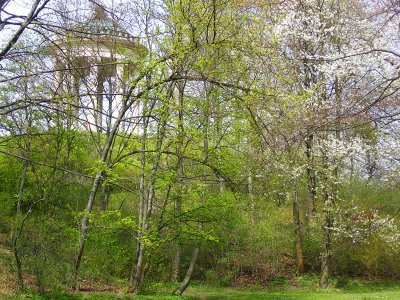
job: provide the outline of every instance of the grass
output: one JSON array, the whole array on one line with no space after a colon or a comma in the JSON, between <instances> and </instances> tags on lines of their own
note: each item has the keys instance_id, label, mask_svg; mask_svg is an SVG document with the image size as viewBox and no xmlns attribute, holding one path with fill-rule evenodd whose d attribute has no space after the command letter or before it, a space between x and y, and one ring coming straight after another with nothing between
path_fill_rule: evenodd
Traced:
<instances>
[{"instance_id":1,"label":"grass","mask_svg":"<svg viewBox=\"0 0 400 300\"><path fill-rule=\"evenodd\" d=\"M158 299L173 300L189 300L194 299L188 296L184 296L158 295L142 295L132 296L123 294L101 293L85 293L67 294L59 293L57 294L40 295L34 294L27 294L6 298L4 300L62 300L113 300L118 299L131 300L154 300Z\"/></svg>"},{"instance_id":2,"label":"grass","mask_svg":"<svg viewBox=\"0 0 400 300\"><path fill-rule=\"evenodd\" d=\"M0 247L0 299L2 299L8 295L12 295L14 292L15 283L15 279L11 273L7 271L11 268L12 264L12 253L4 248Z\"/></svg>"},{"instance_id":3,"label":"grass","mask_svg":"<svg viewBox=\"0 0 400 300\"><path fill-rule=\"evenodd\" d=\"M122 293L111 293L107 292L99 293L78 293L68 294L61 292L46 295L26 294L5 298L4 299L9 300L13 299L20 300L24 299L43 300L51 299L70 300L105 300L118 299L135 300L148 299L183 300L213 300L222 299L243 300L247 299L251 300L286 299L311 299L309 300L340 299L400 299L400 282L392 281L371 281L341 277L331 279L331 288L326 290L322 290L317 287L318 278L311 276L304 276L283 285L271 287L267 289L262 287L232 288L217 287L200 283L195 283L187 289L183 296L179 297L170 295L172 285L168 284L163 285L159 283L149 287L144 294L135 296Z\"/></svg>"},{"instance_id":4,"label":"grass","mask_svg":"<svg viewBox=\"0 0 400 300\"><path fill-rule=\"evenodd\" d=\"M261 291L224 288L204 289L190 288L187 292L192 298L202 300L230 299L235 300L242 300L247 299L251 300L283 299L310 299L310 300L336 299L400 299L400 286L397 290L389 291L386 290L382 291L375 291L369 290L357 291L329 290L325 291L319 290L309 290L287 289L279 291Z\"/></svg>"},{"instance_id":5,"label":"grass","mask_svg":"<svg viewBox=\"0 0 400 300\"><path fill-rule=\"evenodd\" d=\"M272 299L311 299L309 300L340 299L400 299L400 282L379 280L371 281L359 279L340 277L330 279L330 289L324 290L318 288L318 278L314 276L297 277L294 281L280 286L276 286L267 289L260 287L256 288L252 287L244 289L209 287L202 285L197 286L193 284L185 293L195 299L202 300L230 299L235 300L242 300L247 299L251 300Z\"/></svg>"}]
</instances>

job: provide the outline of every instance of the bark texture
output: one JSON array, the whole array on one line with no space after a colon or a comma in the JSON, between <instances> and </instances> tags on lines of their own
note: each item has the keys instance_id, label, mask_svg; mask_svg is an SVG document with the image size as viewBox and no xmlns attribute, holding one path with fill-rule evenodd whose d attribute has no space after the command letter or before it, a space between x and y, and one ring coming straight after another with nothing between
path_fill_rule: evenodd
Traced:
<instances>
[{"instance_id":1,"label":"bark texture","mask_svg":"<svg viewBox=\"0 0 400 300\"><path fill-rule=\"evenodd\" d=\"M293 208L294 230L295 234L296 254L296 275L300 275L304 273L304 258L302 245L301 240L301 226L299 210L298 201L297 191L295 189L293 192Z\"/></svg>"},{"instance_id":2,"label":"bark texture","mask_svg":"<svg viewBox=\"0 0 400 300\"><path fill-rule=\"evenodd\" d=\"M175 295L180 295L185 291L189 284L193 274L195 267L195 266L200 250L199 246L197 246L194 250L192 254L192 257L186 274L183 280L179 286L179 287L174 290L173 293Z\"/></svg>"}]
</instances>

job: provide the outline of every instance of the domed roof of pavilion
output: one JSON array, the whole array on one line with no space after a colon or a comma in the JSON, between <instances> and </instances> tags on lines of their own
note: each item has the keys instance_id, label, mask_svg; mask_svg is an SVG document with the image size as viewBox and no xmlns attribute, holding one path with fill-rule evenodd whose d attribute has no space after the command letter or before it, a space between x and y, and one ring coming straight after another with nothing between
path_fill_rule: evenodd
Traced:
<instances>
[{"instance_id":1,"label":"domed roof of pavilion","mask_svg":"<svg viewBox=\"0 0 400 300\"><path fill-rule=\"evenodd\" d=\"M63 49L67 47L72 47L76 53L80 53L81 56L90 55L90 51L100 53L107 51L112 51L118 53L123 53L131 55L138 55L141 57L146 56L147 50L140 42L139 38L132 35L116 21L108 16L105 9L100 5L96 4L92 16L88 20L73 27L65 28L65 35L61 39L60 36L54 41L54 44ZM57 46L55 47L49 47L56 51L57 51Z\"/></svg>"},{"instance_id":2,"label":"domed roof of pavilion","mask_svg":"<svg viewBox=\"0 0 400 300\"><path fill-rule=\"evenodd\" d=\"M131 42L135 42L139 39L129 33L114 20L107 16L105 9L101 5L96 5L92 17L81 26L82 32L89 38L100 39L104 40L104 38L116 39L118 43L119 42L127 41Z\"/></svg>"}]
</instances>

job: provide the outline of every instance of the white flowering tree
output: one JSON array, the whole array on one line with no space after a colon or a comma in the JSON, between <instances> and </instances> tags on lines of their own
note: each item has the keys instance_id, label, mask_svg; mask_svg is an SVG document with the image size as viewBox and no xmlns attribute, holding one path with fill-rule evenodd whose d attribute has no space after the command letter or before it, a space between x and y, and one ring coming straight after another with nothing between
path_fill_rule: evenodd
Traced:
<instances>
[{"instance_id":1,"label":"white flowering tree","mask_svg":"<svg viewBox=\"0 0 400 300\"><path fill-rule=\"evenodd\" d=\"M373 26L370 21L364 18L365 8L359 3L347 1L294 1L284 5L282 18L278 19L274 31L279 47L294 75L291 85L292 97L295 102L290 105L302 108L295 110L301 120L297 129L304 140L306 159L306 174L308 181L308 217L311 222L316 214L316 200L322 198L324 239L324 249L321 255L321 287L326 288L328 284L329 268L332 249L332 234L337 222L334 222L333 211L339 200L339 187L342 179L351 174L351 165L356 161L364 161L371 151L371 142L360 136L357 127L381 116L379 109L397 92L396 83L396 65L393 61L396 55L387 50L385 37L381 35L377 36Z\"/></svg>"}]
</instances>

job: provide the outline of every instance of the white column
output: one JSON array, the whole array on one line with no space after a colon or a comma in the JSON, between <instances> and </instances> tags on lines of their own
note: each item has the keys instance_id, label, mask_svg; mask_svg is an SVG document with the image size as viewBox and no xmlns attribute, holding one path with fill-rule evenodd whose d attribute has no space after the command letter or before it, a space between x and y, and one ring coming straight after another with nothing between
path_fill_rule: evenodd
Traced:
<instances>
[{"instance_id":1,"label":"white column","mask_svg":"<svg viewBox=\"0 0 400 300\"><path fill-rule=\"evenodd\" d=\"M116 70L116 93L115 102L116 102L114 106L116 107L115 112L115 114L118 114L120 109L122 108L122 102L125 94L126 84L124 77L125 67L125 65L120 62L117 61ZM122 131L126 131L129 127L129 123L125 121L122 121L121 125L121 129ZM125 116L126 117L130 116L129 115L128 111Z\"/></svg>"}]
</instances>

